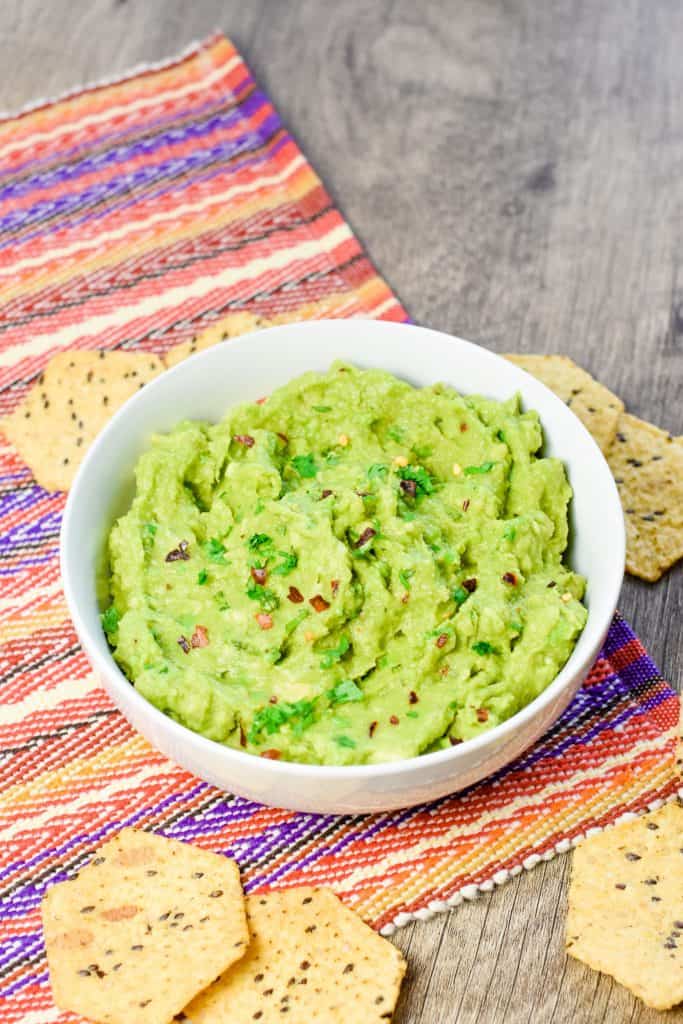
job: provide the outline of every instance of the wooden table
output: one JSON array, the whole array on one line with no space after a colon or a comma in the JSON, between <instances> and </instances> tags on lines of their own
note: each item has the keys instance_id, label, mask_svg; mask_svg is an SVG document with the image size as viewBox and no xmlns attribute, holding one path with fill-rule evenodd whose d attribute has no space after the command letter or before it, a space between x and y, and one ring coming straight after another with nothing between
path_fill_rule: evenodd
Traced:
<instances>
[{"instance_id":1,"label":"wooden table","mask_svg":"<svg viewBox=\"0 0 683 1024\"><path fill-rule=\"evenodd\" d=\"M12 110L32 99L173 54L218 27L233 37L378 265L417 321L466 337L497 350L566 352L614 388L634 413L683 433L683 8L681 0L434 0L297 0L4 0L0 11L1 107ZM561 857L513 880L490 896L399 932L396 939L412 965L396 1020L405 1024L650 1022L659 1019L617 985L564 956L562 938L569 860ZM620 605L669 679L679 685L683 676L683 573L680 566L656 586L626 580ZM682 1010L666 1019L683 1020Z\"/></svg>"}]
</instances>

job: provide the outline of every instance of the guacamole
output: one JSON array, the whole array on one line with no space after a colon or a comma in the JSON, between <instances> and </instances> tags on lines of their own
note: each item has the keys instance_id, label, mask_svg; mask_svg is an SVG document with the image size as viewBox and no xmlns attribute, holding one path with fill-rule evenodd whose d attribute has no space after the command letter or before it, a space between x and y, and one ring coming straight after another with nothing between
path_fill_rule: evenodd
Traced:
<instances>
[{"instance_id":1,"label":"guacamole","mask_svg":"<svg viewBox=\"0 0 683 1024\"><path fill-rule=\"evenodd\" d=\"M115 523L109 539L111 604L102 621L117 662L141 694L170 717L211 739L263 757L321 764L364 764L407 758L459 743L507 719L538 695L566 662L585 623L584 580L564 564L571 490L561 461L539 456L543 438L537 413L522 410L518 395L504 402L462 395L441 384L417 389L385 372L335 363L327 374L309 373L278 389L263 402L238 405L220 423L182 422L169 435L157 436L136 467L136 494L129 512Z\"/></svg>"}]
</instances>

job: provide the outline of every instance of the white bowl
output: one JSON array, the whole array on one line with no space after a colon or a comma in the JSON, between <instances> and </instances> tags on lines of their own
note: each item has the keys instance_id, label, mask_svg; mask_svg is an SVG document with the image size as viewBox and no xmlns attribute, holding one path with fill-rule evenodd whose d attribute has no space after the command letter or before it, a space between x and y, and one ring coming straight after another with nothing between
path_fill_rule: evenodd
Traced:
<instances>
[{"instance_id":1,"label":"white bowl","mask_svg":"<svg viewBox=\"0 0 683 1024\"><path fill-rule=\"evenodd\" d=\"M123 714L152 744L193 773L223 789L266 804L305 811L347 813L385 811L438 798L466 787L506 765L534 742L561 714L586 676L603 641L615 608L623 576L625 546L623 516L614 481L599 448L574 414L542 384L506 360L468 342L420 327L357 319L308 322L282 326L238 338L198 354L151 382L120 409L91 447L77 475L66 505L61 535L61 567L66 598L80 640L97 675ZM411 759L370 766L315 766L263 759L210 741L170 719L140 696L115 663L101 627L98 590L105 578L104 544L112 522L127 509L133 495L133 466L154 432L169 431L181 418L216 420L239 401L260 398L305 370L326 370L336 357L363 367L381 367L417 386L443 381L466 393L479 393L503 400L519 390L526 407L538 410L546 434L545 452L563 459L575 494L571 507L572 539L569 557L573 568L587 577L588 621L568 662L544 692L512 718L488 732L452 748Z\"/></svg>"}]
</instances>

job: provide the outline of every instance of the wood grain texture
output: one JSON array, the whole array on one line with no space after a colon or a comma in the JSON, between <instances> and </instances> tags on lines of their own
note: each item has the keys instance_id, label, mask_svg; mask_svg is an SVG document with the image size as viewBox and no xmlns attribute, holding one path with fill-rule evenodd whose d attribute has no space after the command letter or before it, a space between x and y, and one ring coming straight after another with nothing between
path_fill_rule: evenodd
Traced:
<instances>
[{"instance_id":1,"label":"wood grain texture","mask_svg":"<svg viewBox=\"0 0 683 1024\"><path fill-rule=\"evenodd\" d=\"M298 0L194 0L4 0L0 10L1 108L15 109L30 100L170 55L218 26L235 40L373 257L417 321L479 341L495 350L565 352L616 390L634 413L683 434L683 6L679 0L475 0L467 3L403 0ZM609 980L564 957L562 940L569 860L561 857L448 915L404 929L395 938L412 965L396 1020L401 1024L591 1024L595 1022L652 1024L661 1018ZM683 675L683 569L680 565L656 586L626 580L620 605L670 680L679 686ZM675 1011L666 1020L683 1020L683 1011Z\"/></svg>"}]
</instances>

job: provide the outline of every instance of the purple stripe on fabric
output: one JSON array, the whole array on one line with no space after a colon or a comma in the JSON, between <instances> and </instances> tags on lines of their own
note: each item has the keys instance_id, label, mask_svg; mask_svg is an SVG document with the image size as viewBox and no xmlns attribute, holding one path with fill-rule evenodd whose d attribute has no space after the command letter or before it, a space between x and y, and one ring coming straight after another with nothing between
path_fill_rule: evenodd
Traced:
<instances>
[{"instance_id":1,"label":"purple stripe on fabric","mask_svg":"<svg viewBox=\"0 0 683 1024\"><path fill-rule=\"evenodd\" d=\"M58 548L52 548L47 552L39 556L24 557L20 562L12 566L6 566L0 565L0 577L12 577L32 567L45 564L55 560L58 555Z\"/></svg>"},{"instance_id":2,"label":"purple stripe on fabric","mask_svg":"<svg viewBox=\"0 0 683 1024\"><path fill-rule=\"evenodd\" d=\"M44 944L41 931L15 935L0 944L0 969L4 968L14 960L20 957L25 960L41 952L44 948Z\"/></svg>"},{"instance_id":3,"label":"purple stripe on fabric","mask_svg":"<svg viewBox=\"0 0 683 1024\"><path fill-rule=\"evenodd\" d=\"M80 175L93 170L98 170L114 161L129 159L135 142L124 141L130 136L174 136L192 126L172 127L177 121L208 115L210 111L233 96L228 90L195 106L182 107L172 115L133 124L126 129L115 131L99 136L96 141L90 140L57 153L53 152L39 160L30 159L23 163L14 165L7 174L13 178L20 176L25 169L32 168L38 169L36 174L2 186L3 177L0 173L0 201L4 198L15 198L33 190L50 187L61 182L72 180ZM240 120L240 112L245 110L246 100L241 105L214 117L233 118L228 127ZM93 157L76 162L79 153L88 153L95 146L99 149L110 143L111 147ZM51 165L44 172L39 169L46 164ZM139 143L147 143L151 139L143 138ZM61 161L58 166L52 166L57 160ZM119 145L114 144L117 139L121 140Z\"/></svg>"},{"instance_id":4,"label":"purple stripe on fabric","mask_svg":"<svg viewBox=\"0 0 683 1024\"><path fill-rule=\"evenodd\" d=\"M273 114L256 130L249 130L236 138L196 150L186 156L173 157L91 186L80 192L68 194L59 199L41 200L29 207L0 216L0 231L8 231L25 228L47 217L54 217L56 213L66 217L71 211L91 202L99 202L108 198L128 194L136 188L141 188L162 178L183 173L219 159L225 161L229 160L273 135L280 124L279 118ZM162 137L145 143L131 147L130 157L156 151L165 152L173 148L168 138ZM233 120L241 120L233 115ZM200 134L209 134L206 130Z\"/></svg>"},{"instance_id":5,"label":"purple stripe on fabric","mask_svg":"<svg viewBox=\"0 0 683 1024\"><path fill-rule=\"evenodd\" d=\"M19 488L14 490L8 491L0 496L0 520L17 511L25 511L34 505L43 501L48 497L47 492L36 485L31 487Z\"/></svg>"},{"instance_id":6,"label":"purple stripe on fabric","mask_svg":"<svg viewBox=\"0 0 683 1024\"><path fill-rule=\"evenodd\" d=\"M28 543L35 543L58 538L61 521L61 511L50 510L32 523L20 522L0 536L0 557L7 557L12 554L13 547Z\"/></svg>"},{"instance_id":7,"label":"purple stripe on fabric","mask_svg":"<svg viewBox=\"0 0 683 1024\"><path fill-rule=\"evenodd\" d=\"M19 980L12 985L3 989L0 988L0 997L7 998L24 989L30 985L38 985L47 984L48 978L48 972L44 971L41 975L29 975Z\"/></svg>"},{"instance_id":8,"label":"purple stripe on fabric","mask_svg":"<svg viewBox=\"0 0 683 1024\"><path fill-rule=\"evenodd\" d=\"M118 203L115 207L110 206L100 210L88 212L85 216L70 220L62 219L57 226L60 233L77 228L86 223L95 223L100 219L114 212L121 212L135 207L142 202L149 203L163 196L179 196L190 186L203 185L226 172L226 167L222 165L203 174L198 173L195 168L189 167L194 173L191 179L175 180L160 190L135 196L127 202ZM262 164L268 167L272 162L273 156L277 154L283 146L291 142L291 138L284 134L264 152L248 153L244 160L233 163L229 170L235 174L246 167L257 168ZM53 228L49 225L46 231L38 230L21 237L21 244L37 238L48 237ZM0 244L0 252L18 244L17 239L13 237ZM130 195L128 190L123 195Z\"/></svg>"},{"instance_id":9,"label":"purple stripe on fabric","mask_svg":"<svg viewBox=\"0 0 683 1024\"><path fill-rule=\"evenodd\" d=\"M616 614L613 620L604 643L602 651L602 656L609 660L613 654L627 643L636 638L634 633L628 624L620 615Z\"/></svg>"}]
</instances>

